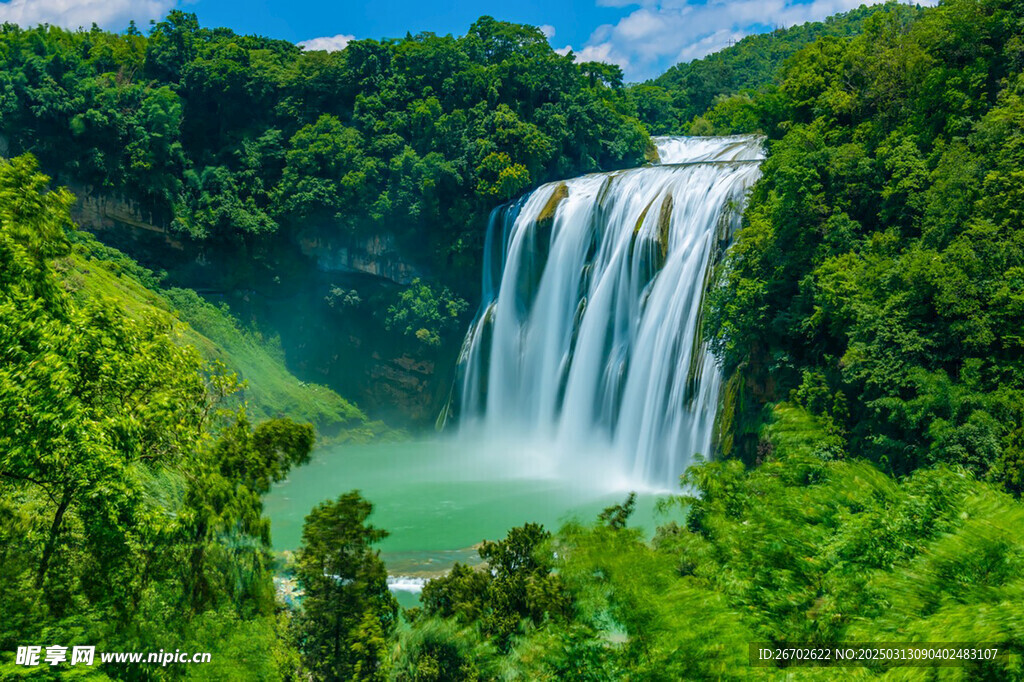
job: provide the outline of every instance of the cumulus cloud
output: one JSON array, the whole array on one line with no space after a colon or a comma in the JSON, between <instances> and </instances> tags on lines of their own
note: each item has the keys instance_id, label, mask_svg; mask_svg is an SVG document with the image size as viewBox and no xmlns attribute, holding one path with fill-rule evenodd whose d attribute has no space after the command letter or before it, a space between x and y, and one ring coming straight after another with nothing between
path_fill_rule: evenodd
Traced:
<instances>
[{"instance_id":1,"label":"cumulus cloud","mask_svg":"<svg viewBox=\"0 0 1024 682\"><path fill-rule=\"evenodd\" d=\"M596 0L599 5L609 7L636 7L616 23L599 26L592 34L582 49L574 50L579 61L595 60L616 64L623 68L627 80L635 81L653 77L675 63L699 58L718 50L766 26L790 26L823 19L833 14L859 7L864 0L812 0L805 2L790 0L709 0L699 3L688 0ZM566 46L561 52L568 53L572 46ZM921 4L933 4L934 0L926 0Z\"/></svg>"},{"instance_id":2,"label":"cumulus cloud","mask_svg":"<svg viewBox=\"0 0 1024 682\"><path fill-rule=\"evenodd\" d=\"M74 29L81 27L87 28L95 23L101 27L114 30L123 29L132 19L141 26L152 20L164 17L168 11L177 5L177 0L7 0L0 3L0 22L11 22L27 28L43 23Z\"/></svg>"},{"instance_id":3,"label":"cumulus cloud","mask_svg":"<svg viewBox=\"0 0 1024 682\"><path fill-rule=\"evenodd\" d=\"M346 34L339 34L332 36L319 37L297 43L297 45L308 51L326 51L330 52L343 50L348 43L356 39L354 35Z\"/></svg>"},{"instance_id":4,"label":"cumulus cloud","mask_svg":"<svg viewBox=\"0 0 1024 682\"><path fill-rule=\"evenodd\" d=\"M549 40L556 34L555 27L549 24L539 25L538 28Z\"/></svg>"},{"instance_id":5,"label":"cumulus cloud","mask_svg":"<svg viewBox=\"0 0 1024 682\"><path fill-rule=\"evenodd\" d=\"M576 54L577 61L582 62L594 61L615 64L621 67L625 70L629 65L628 59L624 56L615 51L611 43L607 42L603 42L595 45L588 45L578 52Z\"/></svg>"}]
</instances>

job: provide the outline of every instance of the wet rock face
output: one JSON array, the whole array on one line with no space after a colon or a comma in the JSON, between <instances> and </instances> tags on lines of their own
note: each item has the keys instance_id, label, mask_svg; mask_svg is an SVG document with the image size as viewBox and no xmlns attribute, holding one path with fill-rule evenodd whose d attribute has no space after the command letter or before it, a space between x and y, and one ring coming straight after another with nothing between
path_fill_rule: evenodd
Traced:
<instances>
[{"instance_id":1,"label":"wet rock face","mask_svg":"<svg viewBox=\"0 0 1024 682\"><path fill-rule=\"evenodd\" d=\"M137 229L165 235L168 240L175 241L180 249L181 242L172 239L168 232L168 225L163 216L159 216L131 199L116 197L94 193L88 186L71 186L77 200L72 209L72 219L81 226L92 231L100 231L114 229L120 227Z\"/></svg>"},{"instance_id":2,"label":"wet rock face","mask_svg":"<svg viewBox=\"0 0 1024 682\"><path fill-rule=\"evenodd\" d=\"M357 404L374 419L382 419L394 427L431 427L440 409L451 381L449 374L458 351L458 338L446 339L440 347L433 347L384 327L384 313L401 286L391 280L358 272L327 272L312 267L295 275L296 283L286 292L268 288L251 292L245 301L241 291L235 290L223 297L239 318L257 320L261 328L279 336L288 368L302 380L328 386Z\"/></svg>"},{"instance_id":3,"label":"wet rock face","mask_svg":"<svg viewBox=\"0 0 1024 682\"><path fill-rule=\"evenodd\" d=\"M368 369L368 402L375 403L376 411L393 410L415 423L430 422L436 415L436 402L434 396L436 384L435 376L436 362L430 359L420 358L407 354L389 358L383 357L378 353L374 353L372 357L374 363Z\"/></svg>"},{"instance_id":4,"label":"wet rock face","mask_svg":"<svg viewBox=\"0 0 1024 682\"><path fill-rule=\"evenodd\" d=\"M183 258L186 247L180 238L169 230L169 221L166 216L161 215L128 198L95 193L89 186L70 184L69 188L76 197L76 201L71 210L72 220L82 228L94 233L104 242L118 247L142 262L147 254L175 260Z\"/></svg>"},{"instance_id":5,"label":"wet rock face","mask_svg":"<svg viewBox=\"0 0 1024 682\"><path fill-rule=\"evenodd\" d=\"M296 321L299 328L282 332L282 340L290 366L305 380L330 386L355 402L375 419L382 419L394 427L430 427L434 422L446 396L457 349L455 342L432 348L407 338L396 338L363 313L353 313L335 317L306 314Z\"/></svg>"},{"instance_id":6,"label":"wet rock face","mask_svg":"<svg viewBox=\"0 0 1024 682\"><path fill-rule=\"evenodd\" d=\"M118 197L95 192L90 186L70 186L77 199L72 211L72 219L83 228L97 234L103 241L126 251L140 262L153 264L161 269L170 269L180 261L191 260L201 265L210 258L209 249L202 244L188 243L170 229L170 219L127 197ZM392 233L382 233L362 235L334 234L328 225L309 229L300 234L292 248L322 272L353 273L371 275L402 285L410 284L415 278L427 276L426 269L406 252Z\"/></svg>"},{"instance_id":7,"label":"wet rock face","mask_svg":"<svg viewBox=\"0 0 1024 682\"><path fill-rule=\"evenodd\" d=\"M299 240L299 247L303 254L315 262L318 269L327 272L357 272L387 279L399 284L405 285L424 275L423 270L402 252L393 234L384 233L357 237L346 236L330 237L311 235L303 235Z\"/></svg>"}]
</instances>

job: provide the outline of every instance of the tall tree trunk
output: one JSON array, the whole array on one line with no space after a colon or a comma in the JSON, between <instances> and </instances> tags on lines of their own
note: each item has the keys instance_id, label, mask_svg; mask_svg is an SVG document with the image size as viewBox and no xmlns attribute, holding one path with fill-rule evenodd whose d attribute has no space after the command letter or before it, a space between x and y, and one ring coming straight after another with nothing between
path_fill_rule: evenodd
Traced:
<instances>
[{"instance_id":1,"label":"tall tree trunk","mask_svg":"<svg viewBox=\"0 0 1024 682\"><path fill-rule=\"evenodd\" d=\"M45 579L48 568L57 540L65 513L69 507L73 497L73 490L69 487L65 491L58 506L51 525L47 541L41 558L36 577L35 586L38 589L42 587Z\"/></svg>"}]
</instances>

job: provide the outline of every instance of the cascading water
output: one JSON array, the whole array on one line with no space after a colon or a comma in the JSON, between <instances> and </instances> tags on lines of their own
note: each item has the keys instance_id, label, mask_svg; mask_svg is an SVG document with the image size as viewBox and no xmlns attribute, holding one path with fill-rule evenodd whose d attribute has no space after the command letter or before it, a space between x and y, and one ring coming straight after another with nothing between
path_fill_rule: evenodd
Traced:
<instances>
[{"instance_id":1,"label":"cascading water","mask_svg":"<svg viewBox=\"0 0 1024 682\"><path fill-rule=\"evenodd\" d=\"M763 141L754 137L655 138L661 164L632 170L591 175L544 185L528 196L493 212L485 246L482 306L464 341L449 414L458 417L461 430L482 430L488 438L549 443L572 471L595 466L591 452L608 453L631 482L657 487L671 486L697 454L710 454L721 377L713 359L700 340L701 306L712 268L736 226L745 192L758 177Z\"/></svg>"}]
</instances>

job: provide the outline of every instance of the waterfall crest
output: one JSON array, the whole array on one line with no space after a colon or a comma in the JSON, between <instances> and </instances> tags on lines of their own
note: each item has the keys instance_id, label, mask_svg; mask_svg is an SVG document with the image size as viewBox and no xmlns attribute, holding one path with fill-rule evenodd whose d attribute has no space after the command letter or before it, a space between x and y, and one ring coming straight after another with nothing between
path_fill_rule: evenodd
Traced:
<instances>
[{"instance_id":1,"label":"waterfall crest","mask_svg":"<svg viewBox=\"0 0 1024 682\"><path fill-rule=\"evenodd\" d=\"M462 431L481 430L489 438L529 438L551 444L568 467L587 468L589 451L612 452L624 475L652 486L672 487L696 454L710 454L721 377L713 359L700 340L701 304L713 266L738 223L745 192L757 178L763 154L760 137L655 137L661 164L624 171L589 175L547 185L492 213L485 246L482 305L465 338L449 411Z\"/></svg>"}]
</instances>

